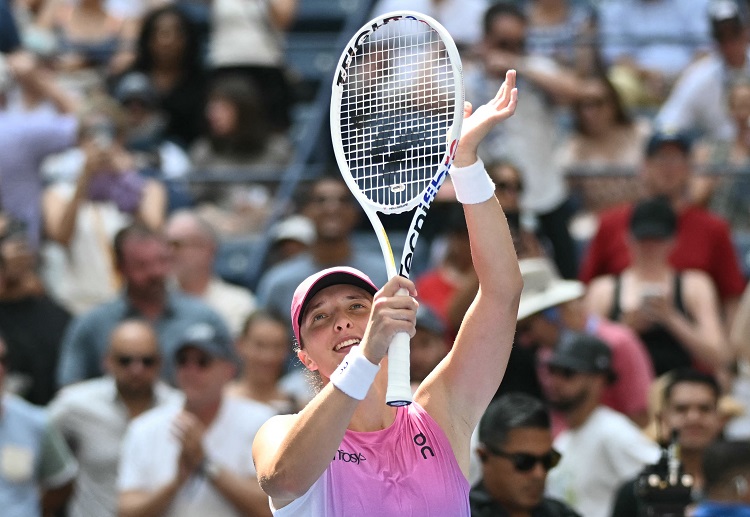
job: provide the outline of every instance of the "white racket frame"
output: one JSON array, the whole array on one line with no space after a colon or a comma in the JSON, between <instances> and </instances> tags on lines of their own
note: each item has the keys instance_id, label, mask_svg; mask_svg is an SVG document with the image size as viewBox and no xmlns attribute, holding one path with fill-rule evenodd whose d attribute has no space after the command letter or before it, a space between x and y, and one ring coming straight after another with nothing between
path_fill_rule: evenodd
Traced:
<instances>
[{"instance_id":1,"label":"white racket frame","mask_svg":"<svg viewBox=\"0 0 750 517\"><path fill-rule=\"evenodd\" d=\"M426 214L440 187L447 176L457 149L463 118L464 93L461 58L452 38L442 25L430 17L413 11L396 11L384 14L369 21L350 40L342 54L333 78L330 112L330 126L334 152L342 175L352 193L359 203L373 226L385 261L388 278L400 274L408 279L415 248ZM452 127L447 130L444 156L430 181L418 196L399 206L387 206L374 202L362 193L349 169L341 139L340 111L344 84L348 78L347 70L362 44L374 32L385 24L403 18L412 19L426 24L440 36L444 43L454 78L456 100ZM412 401L412 392L410 382L410 337L402 332L395 336L389 348L388 357L388 386L385 403L392 406L409 405ZM388 214L400 213L417 208L407 233L400 264L397 270L390 242L377 212ZM408 294L404 289L399 294Z\"/></svg>"}]
</instances>

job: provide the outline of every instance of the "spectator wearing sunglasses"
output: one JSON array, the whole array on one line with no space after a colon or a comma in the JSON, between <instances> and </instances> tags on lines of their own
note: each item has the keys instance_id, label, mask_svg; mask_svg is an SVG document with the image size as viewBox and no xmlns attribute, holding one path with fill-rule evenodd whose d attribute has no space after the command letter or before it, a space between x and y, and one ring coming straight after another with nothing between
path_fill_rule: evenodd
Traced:
<instances>
[{"instance_id":1,"label":"spectator wearing sunglasses","mask_svg":"<svg viewBox=\"0 0 750 517\"><path fill-rule=\"evenodd\" d=\"M62 389L49 406L51 418L69 444L81 466L68 510L68 517L84 517L88 516L115 517L117 508L116 484L120 445L128 424L134 418L152 407L170 403L179 403L179 392L158 380L161 361L157 337L151 326L143 320L129 319L117 325L111 335L109 348L104 360L107 375L75 384Z\"/></svg>"},{"instance_id":2,"label":"spectator wearing sunglasses","mask_svg":"<svg viewBox=\"0 0 750 517\"><path fill-rule=\"evenodd\" d=\"M524 209L521 202L521 197L524 191L523 176L519 168L510 162L501 160L487 166L488 172L495 183L496 189L495 193L507 217L515 249L519 259L544 256L545 250L537 236L538 222L535 216Z\"/></svg>"},{"instance_id":3,"label":"spectator wearing sunglasses","mask_svg":"<svg viewBox=\"0 0 750 517\"><path fill-rule=\"evenodd\" d=\"M118 482L120 517L160 516L165 517L209 516L213 517L270 516L267 498L260 488L250 452L254 436L262 424L276 413L270 406L246 399L224 396L226 384L236 375L236 360L230 338L205 323L196 323L187 327L174 353L177 383L184 396L184 404L154 408L134 421L129 428L123 442Z\"/></svg>"},{"instance_id":4,"label":"spectator wearing sunglasses","mask_svg":"<svg viewBox=\"0 0 750 517\"><path fill-rule=\"evenodd\" d=\"M645 436L637 426L624 415L600 404L601 393L614 379L611 351L605 343L593 336L582 334L570 334L561 340L547 363L550 379L545 389L550 406L562 412L568 428L555 438L553 447L563 455L559 464L548 474L547 494L565 501L586 517L605 517L609 515L617 489L622 483L636 475L645 465L655 463L660 457L660 448Z\"/></svg>"},{"instance_id":5,"label":"spectator wearing sunglasses","mask_svg":"<svg viewBox=\"0 0 750 517\"><path fill-rule=\"evenodd\" d=\"M552 438L550 416L543 402L531 396L521 393L509 393L495 400L488 408L480 421L478 430L479 442L476 451L481 461L482 479L471 489L470 498L472 517L579 517L579 514L562 502L544 496L545 484L548 471L559 463L561 456L552 446Z\"/></svg>"}]
</instances>

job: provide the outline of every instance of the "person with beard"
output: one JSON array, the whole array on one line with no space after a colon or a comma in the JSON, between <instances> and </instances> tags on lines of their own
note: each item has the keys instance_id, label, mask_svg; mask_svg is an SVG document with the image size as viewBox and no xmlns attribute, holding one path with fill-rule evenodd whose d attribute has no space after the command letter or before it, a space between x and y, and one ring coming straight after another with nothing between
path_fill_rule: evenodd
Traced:
<instances>
[{"instance_id":1,"label":"person with beard","mask_svg":"<svg viewBox=\"0 0 750 517\"><path fill-rule=\"evenodd\" d=\"M256 292L260 306L276 314L287 315L296 288L306 278L322 269L339 265L350 266L367 274L376 285L385 285L387 277L382 255L379 250L375 252L355 247L352 237L359 220L360 211L344 180L339 176L324 176L315 180L304 192L305 196L301 213L312 221L315 227L316 238L308 250L273 266L261 276ZM291 318L286 321L291 326Z\"/></svg>"},{"instance_id":2,"label":"person with beard","mask_svg":"<svg viewBox=\"0 0 750 517\"><path fill-rule=\"evenodd\" d=\"M661 409L657 414L658 432L658 439L665 446L669 443L673 432L677 432L680 459L684 473L693 477L692 500L701 500L705 486L702 462L705 452L710 445L720 438L722 427L722 420L719 410L720 387L714 376L692 369L678 369L666 374L666 381L661 396ZM645 505L645 501L637 495L635 489L637 477L622 485L618 491L614 507L612 513L612 517L629 517L640 515Z\"/></svg>"},{"instance_id":3,"label":"person with beard","mask_svg":"<svg viewBox=\"0 0 750 517\"><path fill-rule=\"evenodd\" d=\"M600 404L601 395L606 386L614 380L611 351L605 343L593 336L581 334L569 334L560 341L547 363L550 379L545 389L549 405L563 414L568 428L556 437L552 446L562 454L561 462L548 474L547 494L568 503L578 512L587 517L608 517L618 487L641 471L645 465L655 463L660 457L660 448L648 439L634 423L624 415Z\"/></svg>"},{"instance_id":4,"label":"person with beard","mask_svg":"<svg viewBox=\"0 0 750 517\"><path fill-rule=\"evenodd\" d=\"M476 450L481 462L482 478L470 491L471 517L580 517L578 513L559 501L544 496L545 483L548 471L558 464L561 456L552 446L551 422L549 413L541 401L524 393L510 393L500 397L490 404L479 423L478 431L479 443Z\"/></svg>"},{"instance_id":5,"label":"person with beard","mask_svg":"<svg viewBox=\"0 0 750 517\"><path fill-rule=\"evenodd\" d=\"M114 329L122 320L134 317L144 319L152 324L158 337L162 357L168 358L162 369L162 378L172 382L174 378L174 353L184 328L193 323L203 322L209 324L220 336L229 336L229 332L224 322L217 313L201 300L167 288L167 282L170 272L170 251L164 236L138 222L119 230L114 239L113 255L117 270L122 277L123 289L117 297L96 307L90 311L75 318L66 330L57 372L58 384L62 386L101 375L104 356L109 345L108 339Z\"/></svg>"},{"instance_id":6,"label":"person with beard","mask_svg":"<svg viewBox=\"0 0 750 517\"><path fill-rule=\"evenodd\" d=\"M116 516L117 502L116 482L121 442L130 421L150 408L180 401L179 392L158 380L161 361L157 337L151 326L143 320L129 319L118 324L112 333L105 363L107 375L69 386L60 391L48 407L51 419L66 439L79 463L79 472L68 511L68 517L101 516Z\"/></svg>"}]
</instances>

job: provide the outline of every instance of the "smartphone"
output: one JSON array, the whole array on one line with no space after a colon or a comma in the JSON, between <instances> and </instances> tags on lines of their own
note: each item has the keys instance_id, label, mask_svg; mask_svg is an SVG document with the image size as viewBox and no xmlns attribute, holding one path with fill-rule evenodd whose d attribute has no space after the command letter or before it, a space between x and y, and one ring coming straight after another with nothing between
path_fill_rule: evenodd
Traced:
<instances>
[{"instance_id":1,"label":"smartphone","mask_svg":"<svg viewBox=\"0 0 750 517\"><path fill-rule=\"evenodd\" d=\"M647 285L642 287L640 295L641 299L641 306L647 306L650 304L663 297L663 291L660 286L652 285Z\"/></svg>"}]
</instances>

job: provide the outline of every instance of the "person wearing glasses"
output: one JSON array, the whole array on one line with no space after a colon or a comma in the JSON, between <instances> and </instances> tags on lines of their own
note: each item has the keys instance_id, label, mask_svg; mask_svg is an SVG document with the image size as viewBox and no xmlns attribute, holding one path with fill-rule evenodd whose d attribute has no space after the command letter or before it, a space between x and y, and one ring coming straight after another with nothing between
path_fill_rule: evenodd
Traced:
<instances>
[{"instance_id":1,"label":"person wearing glasses","mask_svg":"<svg viewBox=\"0 0 750 517\"><path fill-rule=\"evenodd\" d=\"M88 516L115 517L117 508L116 483L120 444L130 421L150 408L171 403L179 403L179 392L158 380L161 363L158 340L150 324L142 320L128 319L117 325L111 335L109 348L104 361L107 375L71 385L62 389L48 406L50 417L70 446L80 465L73 495L68 508L68 517L84 517Z\"/></svg>"},{"instance_id":2,"label":"person wearing glasses","mask_svg":"<svg viewBox=\"0 0 750 517\"><path fill-rule=\"evenodd\" d=\"M480 145L479 154L486 164L499 160L509 160L519 167L523 175L524 190L521 196L521 204L538 218L540 232L551 243L557 268L564 278L575 278L578 266L575 245L567 225L574 208L562 168L555 163L555 149L562 136L558 116L559 110L580 98L582 81L574 72L559 65L551 58L535 52L527 46L529 19L522 9L512 2L493 2L484 14L482 39L478 47L478 58L474 64L467 64L464 70L466 97L483 101L491 99L496 90L495 83L510 69L517 69L519 90L524 94L519 99L517 116L494 128Z\"/></svg>"},{"instance_id":3,"label":"person wearing glasses","mask_svg":"<svg viewBox=\"0 0 750 517\"><path fill-rule=\"evenodd\" d=\"M503 395L490 404L479 423L478 432L479 441L476 450L481 462L482 479L470 490L471 517L581 517L578 513L561 501L543 496L548 471L557 465L561 456L552 446L552 437L550 416L545 406L539 399L523 393L516 392Z\"/></svg>"},{"instance_id":4,"label":"person wearing glasses","mask_svg":"<svg viewBox=\"0 0 750 517\"><path fill-rule=\"evenodd\" d=\"M226 384L236 375L236 361L231 340L208 324L199 322L187 327L174 353L177 384L184 396L183 404L161 406L148 411L131 423L123 440L117 485L119 493L118 517L214 517L271 516L267 500L258 483L250 451L256 432L276 411L266 404L224 395Z\"/></svg>"},{"instance_id":5,"label":"person wearing glasses","mask_svg":"<svg viewBox=\"0 0 750 517\"><path fill-rule=\"evenodd\" d=\"M156 331L163 360L161 375L169 384L174 384L175 370L173 362L174 352L187 327L196 322L203 322L211 325L215 331L229 339L230 334L222 317L202 300L185 294L169 286L172 256L165 235L139 222L135 222L118 231L113 240L112 257L122 282L122 286L117 296L87 312L76 316L66 329L63 339L57 369L57 383L61 386L102 375L103 360L108 346L108 340L114 327L124 319L138 317L150 322Z\"/></svg>"},{"instance_id":6,"label":"person wearing glasses","mask_svg":"<svg viewBox=\"0 0 750 517\"><path fill-rule=\"evenodd\" d=\"M571 333L563 337L546 363L550 378L548 384L544 387L549 405L562 413L568 427L558 435L552 444L563 456L558 465L550 471L547 481L547 494L566 502L582 515L589 517L608 517L617 491L622 483L638 474L645 465L654 463L660 458L660 448L645 436L637 426L626 416L602 405L600 401L602 392L615 377L612 367L612 355L609 347L599 339L591 335Z\"/></svg>"}]
</instances>

